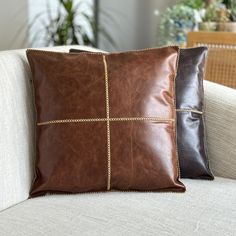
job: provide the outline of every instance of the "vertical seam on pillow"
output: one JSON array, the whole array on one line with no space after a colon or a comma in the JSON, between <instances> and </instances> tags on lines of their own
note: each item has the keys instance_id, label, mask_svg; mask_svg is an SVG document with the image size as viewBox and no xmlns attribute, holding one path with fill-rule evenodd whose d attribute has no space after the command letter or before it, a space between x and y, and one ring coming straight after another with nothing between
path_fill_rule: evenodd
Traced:
<instances>
[{"instance_id":1,"label":"vertical seam on pillow","mask_svg":"<svg viewBox=\"0 0 236 236\"><path fill-rule=\"evenodd\" d=\"M194 109L182 108L180 109L176 109L176 112L189 112L196 113L202 115L203 113L204 112Z\"/></svg>"},{"instance_id":2,"label":"vertical seam on pillow","mask_svg":"<svg viewBox=\"0 0 236 236\"><path fill-rule=\"evenodd\" d=\"M176 62L174 78L174 84L172 90L173 90L172 95L173 93L173 105L174 123L174 140L176 156L177 162L176 162L178 174L178 178L177 179L181 178L181 173L179 161L179 153L177 141L177 121L176 104L176 82L177 74L179 63L181 50L178 47L178 50Z\"/></svg>"},{"instance_id":3,"label":"vertical seam on pillow","mask_svg":"<svg viewBox=\"0 0 236 236\"><path fill-rule=\"evenodd\" d=\"M111 156L110 139L110 122L109 117L110 119L109 106L109 94L108 77L108 71L106 57L107 56L103 55L103 60L105 76L105 86L106 104L106 114L107 122L106 120L107 126L107 172L108 176L107 181L107 189L109 192L111 185Z\"/></svg>"}]
</instances>

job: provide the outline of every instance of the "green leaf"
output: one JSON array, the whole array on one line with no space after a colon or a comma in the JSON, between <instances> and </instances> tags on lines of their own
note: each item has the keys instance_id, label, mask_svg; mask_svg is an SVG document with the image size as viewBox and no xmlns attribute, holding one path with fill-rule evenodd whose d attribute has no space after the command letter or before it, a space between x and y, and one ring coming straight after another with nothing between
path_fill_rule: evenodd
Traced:
<instances>
[{"instance_id":1,"label":"green leaf","mask_svg":"<svg viewBox=\"0 0 236 236\"><path fill-rule=\"evenodd\" d=\"M94 37L96 29L96 23L93 15L91 16L80 10L83 2L93 11L92 6L84 0L80 0L75 6L75 0L58 0L58 6L56 16L53 15L50 8L50 4L47 4L47 10L41 14L36 17L32 25L32 28L35 23L39 22L43 28L46 35L44 39L46 45L55 45L74 44L78 44L82 42L86 45L90 45L95 46L95 41ZM76 20L77 17L82 17L86 22L86 27L89 26L92 31L93 37L89 34L81 24L81 23ZM114 40L112 38L104 28L99 32L101 32L108 41L112 44L114 44ZM43 21L45 13L47 17L47 22ZM109 18L108 14L104 14L105 17ZM33 39L37 39L39 37L33 36ZM43 36L45 34L39 33ZM40 36L40 41L42 38Z\"/></svg>"}]
</instances>

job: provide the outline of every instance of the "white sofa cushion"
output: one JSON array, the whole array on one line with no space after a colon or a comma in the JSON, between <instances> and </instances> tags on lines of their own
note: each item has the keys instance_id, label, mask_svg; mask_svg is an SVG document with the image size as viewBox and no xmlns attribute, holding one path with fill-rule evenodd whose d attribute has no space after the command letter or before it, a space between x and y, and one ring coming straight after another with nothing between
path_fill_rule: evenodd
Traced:
<instances>
[{"instance_id":1,"label":"white sofa cushion","mask_svg":"<svg viewBox=\"0 0 236 236\"><path fill-rule=\"evenodd\" d=\"M179 235L183 236L198 235L216 236L229 235L236 235L236 181L217 177L215 181L191 180L183 180L187 188L187 193L153 193L119 192L97 193L70 195L52 195L28 200L11 208L4 211L0 212L0 231L2 236L17 236L21 235L28 236L36 236L92 235Z\"/></svg>"},{"instance_id":2,"label":"white sofa cushion","mask_svg":"<svg viewBox=\"0 0 236 236\"><path fill-rule=\"evenodd\" d=\"M228 178L236 179L236 90L217 84L206 81L204 82L205 89L205 95L206 109L205 116L206 122L207 140L207 144L209 153L210 165L212 170L215 175Z\"/></svg>"},{"instance_id":3,"label":"white sofa cushion","mask_svg":"<svg viewBox=\"0 0 236 236\"><path fill-rule=\"evenodd\" d=\"M0 210L17 203L27 198L32 178L32 162L34 155L34 134L33 117L34 119L33 104L30 81L30 70L23 50L19 51L0 52L0 92L1 96L0 101L0 180Z\"/></svg>"}]
</instances>

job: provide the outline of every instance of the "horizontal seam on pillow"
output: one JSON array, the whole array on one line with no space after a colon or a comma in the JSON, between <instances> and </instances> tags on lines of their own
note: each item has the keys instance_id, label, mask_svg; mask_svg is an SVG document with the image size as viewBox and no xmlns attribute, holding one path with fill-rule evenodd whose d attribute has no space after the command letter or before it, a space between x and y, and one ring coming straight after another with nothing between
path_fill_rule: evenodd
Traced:
<instances>
[{"instance_id":1,"label":"horizontal seam on pillow","mask_svg":"<svg viewBox=\"0 0 236 236\"><path fill-rule=\"evenodd\" d=\"M192 109L186 109L182 108L184 109L176 109L177 112L191 112L199 114L201 114L202 116L203 112L198 110Z\"/></svg>"},{"instance_id":2,"label":"horizontal seam on pillow","mask_svg":"<svg viewBox=\"0 0 236 236\"><path fill-rule=\"evenodd\" d=\"M72 123L80 123L97 122L106 122L110 121L110 122L129 121L155 121L160 123L165 122L174 122L174 119L169 119L157 117L131 117L129 118L100 118L82 119L69 119L57 120L53 120L42 122L38 122L37 125L40 126L53 124Z\"/></svg>"}]
</instances>

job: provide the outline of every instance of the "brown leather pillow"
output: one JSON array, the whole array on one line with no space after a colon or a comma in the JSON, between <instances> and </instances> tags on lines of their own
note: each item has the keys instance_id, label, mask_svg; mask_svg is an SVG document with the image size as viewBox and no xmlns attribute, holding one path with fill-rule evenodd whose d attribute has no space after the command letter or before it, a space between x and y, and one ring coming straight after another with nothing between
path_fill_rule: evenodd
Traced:
<instances>
[{"instance_id":1,"label":"brown leather pillow","mask_svg":"<svg viewBox=\"0 0 236 236\"><path fill-rule=\"evenodd\" d=\"M176 98L177 120L177 142L181 172L181 177L185 178L206 179L212 180L214 178L210 170L207 155L207 149L205 139L205 131L203 114L204 112L204 100L203 79L205 66L205 62L207 51L207 47L197 47L195 48L181 49L179 63L176 80Z\"/></svg>"},{"instance_id":2,"label":"brown leather pillow","mask_svg":"<svg viewBox=\"0 0 236 236\"><path fill-rule=\"evenodd\" d=\"M120 190L159 191L185 191L185 187L179 180L179 174L175 138L175 93L174 84L177 67L178 47L167 47L158 49L120 53L109 54L95 53L87 53L75 54L28 50L27 55L33 76L37 117L36 164L36 175L31 191L31 197L42 195L46 193L75 193L93 191L104 191L112 189Z\"/></svg>"},{"instance_id":3,"label":"brown leather pillow","mask_svg":"<svg viewBox=\"0 0 236 236\"><path fill-rule=\"evenodd\" d=\"M203 80L205 65L205 60L207 52L207 47L195 47L197 48L180 49L179 64L177 72L176 83L177 132L177 146L179 157L181 176L182 178L205 179L213 180L214 178L210 170L207 154L207 149L205 139L205 130L203 112L204 107ZM84 52L86 50L70 49L70 53L79 53Z\"/></svg>"}]
</instances>

